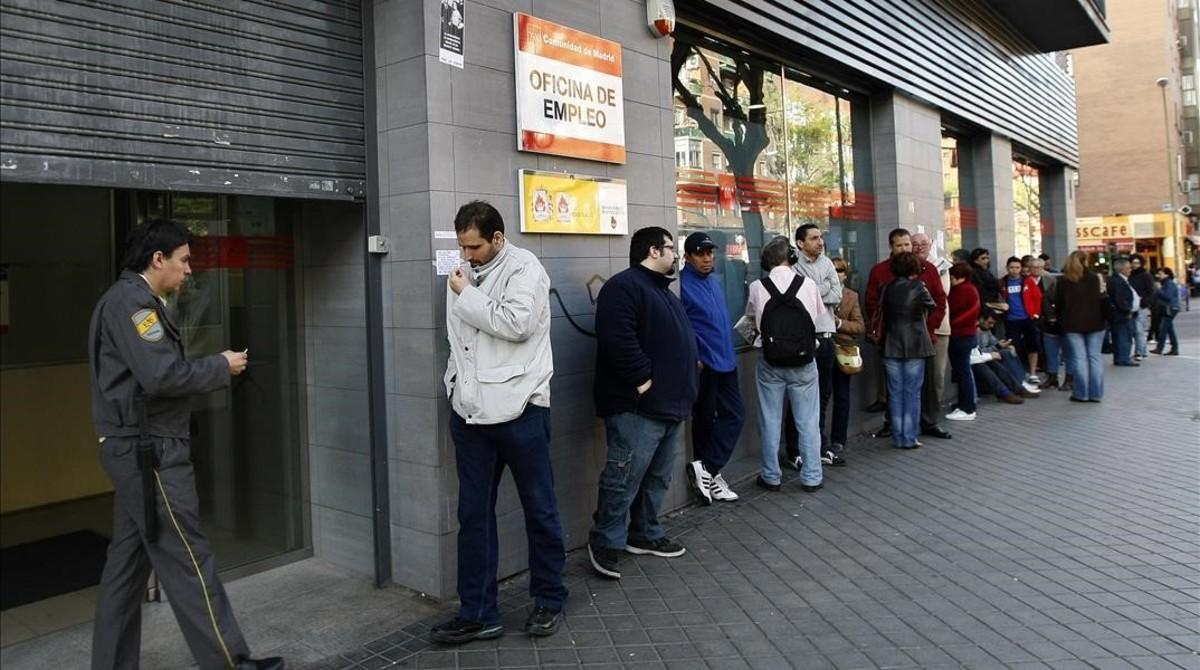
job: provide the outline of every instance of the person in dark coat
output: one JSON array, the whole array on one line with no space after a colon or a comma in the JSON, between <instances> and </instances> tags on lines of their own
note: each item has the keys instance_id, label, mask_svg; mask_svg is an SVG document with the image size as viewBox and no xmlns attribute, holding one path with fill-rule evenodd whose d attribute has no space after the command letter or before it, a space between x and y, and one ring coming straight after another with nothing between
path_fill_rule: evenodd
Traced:
<instances>
[{"instance_id":1,"label":"person in dark coat","mask_svg":"<svg viewBox=\"0 0 1200 670\"><path fill-rule=\"evenodd\" d=\"M247 352L226 351L190 361L185 357L181 331L167 306L166 297L178 291L190 273L190 232L175 221L153 220L134 228L129 235L121 275L96 304L89 327L92 409L102 466L114 486L113 531L99 587L93 631L92 669L135 668L139 666L142 600L152 568L169 595L175 616L198 667L244 670L255 668L284 669L283 658L252 659L220 580L208 540L200 530L199 504L190 452L190 411L193 397L226 387L247 368Z\"/></svg>"},{"instance_id":2,"label":"person in dark coat","mask_svg":"<svg viewBox=\"0 0 1200 670\"><path fill-rule=\"evenodd\" d=\"M1131 271L1130 259L1120 258L1113 262L1113 273L1106 284L1110 303L1109 315L1114 364L1118 366L1138 366L1131 358L1133 343L1136 312L1138 311L1138 296L1131 286L1128 278Z\"/></svg>"},{"instance_id":3,"label":"person in dark coat","mask_svg":"<svg viewBox=\"0 0 1200 670\"><path fill-rule=\"evenodd\" d=\"M1077 250L1069 255L1055 287L1055 307L1059 324L1069 344L1067 351L1067 372L1074 379L1070 399L1075 402L1101 402L1103 395L1103 366L1101 350L1105 332L1104 303L1107 299L1107 288L1103 277L1087 269L1087 253Z\"/></svg>"},{"instance_id":4,"label":"person in dark coat","mask_svg":"<svg viewBox=\"0 0 1200 670\"><path fill-rule=\"evenodd\" d=\"M683 556L685 548L667 537L658 516L671 481L677 442L698 395L698 343L682 302L669 290L676 271L677 257L672 235L661 227L648 227L635 232L630 241L630 267L607 280L599 294L596 307L597 354L594 384L596 414L604 420L608 447L606 465L600 476L598 501L587 549L594 571L605 577L617 579L621 576L618 561L621 552L669 557Z\"/></svg>"},{"instance_id":5,"label":"person in dark coat","mask_svg":"<svg viewBox=\"0 0 1200 670\"><path fill-rule=\"evenodd\" d=\"M921 266L916 256L908 251L892 257L891 272L895 278L882 292L884 331L882 352L887 377L889 413L894 447L908 449L921 446L917 439L920 424L921 394L925 364L934 354L933 343L927 327L928 316L936 307L933 297L920 278Z\"/></svg>"},{"instance_id":6,"label":"person in dark coat","mask_svg":"<svg viewBox=\"0 0 1200 670\"><path fill-rule=\"evenodd\" d=\"M1148 333L1150 317L1150 311L1154 304L1156 287L1154 278L1145 266L1143 257L1139 254L1134 254L1130 259L1132 270L1128 281L1139 298L1139 306L1135 318L1134 333L1135 347L1134 356L1135 360L1148 358Z\"/></svg>"}]
</instances>

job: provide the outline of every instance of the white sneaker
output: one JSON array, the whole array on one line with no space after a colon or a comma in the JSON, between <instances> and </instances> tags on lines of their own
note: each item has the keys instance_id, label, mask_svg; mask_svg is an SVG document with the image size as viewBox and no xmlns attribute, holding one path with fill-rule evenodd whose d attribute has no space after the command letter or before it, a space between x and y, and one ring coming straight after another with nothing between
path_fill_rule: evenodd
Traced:
<instances>
[{"instance_id":1,"label":"white sneaker","mask_svg":"<svg viewBox=\"0 0 1200 670\"><path fill-rule=\"evenodd\" d=\"M690 463L687 470L688 477L694 488L702 498L702 502L706 505L712 504L713 498L711 491L713 483L713 477L704 467L701 461L697 460Z\"/></svg>"},{"instance_id":2,"label":"white sneaker","mask_svg":"<svg viewBox=\"0 0 1200 670\"><path fill-rule=\"evenodd\" d=\"M1036 395L1040 394L1041 390L1039 385L1027 381L1022 383L1022 387L1027 391L1032 394Z\"/></svg>"},{"instance_id":3,"label":"white sneaker","mask_svg":"<svg viewBox=\"0 0 1200 670\"><path fill-rule=\"evenodd\" d=\"M801 471L803 467L803 462L802 457L798 456L792 459L785 459L787 465L793 468L797 471Z\"/></svg>"},{"instance_id":4,"label":"white sneaker","mask_svg":"<svg viewBox=\"0 0 1200 670\"><path fill-rule=\"evenodd\" d=\"M731 502L739 499L739 495L732 491L721 474L713 475L710 490L712 499L725 502Z\"/></svg>"},{"instance_id":5,"label":"white sneaker","mask_svg":"<svg viewBox=\"0 0 1200 670\"><path fill-rule=\"evenodd\" d=\"M957 408L945 416L946 419L956 421L973 421L976 417L976 413L967 413Z\"/></svg>"}]
</instances>

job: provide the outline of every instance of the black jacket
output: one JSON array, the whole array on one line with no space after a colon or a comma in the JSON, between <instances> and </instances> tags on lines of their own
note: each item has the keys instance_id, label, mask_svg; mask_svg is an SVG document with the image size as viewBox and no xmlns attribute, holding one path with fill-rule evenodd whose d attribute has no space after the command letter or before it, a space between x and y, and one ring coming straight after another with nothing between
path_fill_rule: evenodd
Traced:
<instances>
[{"instance_id":1,"label":"black jacket","mask_svg":"<svg viewBox=\"0 0 1200 670\"><path fill-rule=\"evenodd\" d=\"M1077 283L1064 276L1059 276L1056 281L1055 292L1055 307L1059 323L1064 333L1087 333L1105 330L1103 303L1108 297L1101 292L1103 277L1085 269L1084 274Z\"/></svg>"},{"instance_id":2,"label":"black jacket","mask_svg":"<svg viewBox=\"0 0 1200 670\"><path fill-rule=\"evenodd\" d=\"M668 288L674 279L636 265L613 276L604 284L597 299L595 325L598 343L594 387L594 397L597 415L603 417L629 412L662 420L680 421L690 416L698 391L698 354L695 336L682 303ZM640 396L636 389L648 380L652 380L651 388Z\"/></svg>"},{"instance_id":3,"label":"black jacket","mask_svg":"<svg viewBox=\"0 0 1200 670\"><path fill-rule=\"evenodd\" d=\"M1108 278L1107 290L1110 307L1110 321L1119 322L1130 319L1133 314L1134 291L1127 279L1115 272L1112 276Z\"/></svg>"},{"instance_id":4,"label":"black jacket","mask_svg":"<svg viewBox=\"0 0 1200 670\"><path fill-rule=\"evenodd\" d=\"M981 303L990 303L1004 302L1001 298L1001 286L998 278L985 268L976 265L972 267L974 272L973 281L980 295Z\"/></svg>"},{"instance_id":5,"label":"black jacket","mask_svg":"<svg viewBox=\"0 0 1200 670\"><path fill-rule=\"evenodd\" d=\"M186 360L179 330L165 308L141 276L127 269L101 298L94 310L89 329L89 352L94 424L99 437L138 436L139 428L135 399L140 394L145 397L148 421L147 434L152 437L188 438L190 433L190 396L210 392L228 385L231 378L227 361L220 353L196 360Z\"/></svg>"},{"instance_id":6,"label":"black jacket","mask_svg":"<svg viewBox=\"0 0 1200 670\"><path fill-rule=\"evenodd\" d=\"M934 355L934 347L926 326L927 314L937 306L921 279L898 278L887 285L882 293L883 317L885 326L883 356L889 358L924 358Z\"/></svg>"},{"instance_id":7,"label":"black jacket","mask_svg":"<svg viewBox=\"0 0 1200 670\"><path fill-rule=\"evenodd\" d=\"M1133 289L1138 295L1140 299L1140 309L1149 309L1152 303L1155 295L1155 281L1152 275L1142 267L1130 275L1129 282Z\"/></svg>"}]
</instances>

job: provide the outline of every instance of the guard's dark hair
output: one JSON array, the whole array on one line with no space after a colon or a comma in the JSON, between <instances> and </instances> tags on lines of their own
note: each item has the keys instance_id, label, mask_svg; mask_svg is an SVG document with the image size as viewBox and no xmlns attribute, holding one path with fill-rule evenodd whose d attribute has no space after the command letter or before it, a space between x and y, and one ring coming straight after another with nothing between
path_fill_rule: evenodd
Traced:
<instances>
[{"instance_id":1,"label":"guard's dark hair","mask_svg":"<svg viewBox=\"0 0 1200 670\"><path fill-rule=\"evenodd\" d=\"M121 265L123 269L141 273L150 266L154 253L160 251L169 258L176 249L190 243L191 235L187 228L177 221L166 219L150 219L130 230L127 236L124 256Z\"/></svg>"},{"instance_id":2,"label":"guard's dark hair","mask_svg":"<svg viewBox=\"0 0 1200 670\"><path fill-rule=\"evenodd\" d=\"M1010 264L1015 262L1019 264L1023 264L1021 258L1016 256L1009 256L1005 263L1006 266Z\"/></svg>"},{"instance_id":3,"label":"guard's dark hair","mask_svg":"<svg viewBox=\"0 0 1200 670\"><path fill-rule=\"evenodd\" d=\"M809 230L815 229L819 230L819 225L808 223L798 227L795 233L795 239L797 243L801 243L807 238L807 234Z\"/></svg>"},{"instance_id":4,"label":"guard's dark hair","mask_svg":"<svg viewBox=\"0 0 1200 670\"><path fill-rule=\"evenodd\" d=\"M1163 266L1159 268L1158 267L1158 271L1163 273L1168 279L1174 279L1175 275L1173 271L1170 267Z\"/></svg>"},{"instance_id":5,"label":"guard's dark hair","mask_svg":"<svg viewBox=\"0 0 1200 670\"><path fill-rule=\"evenodd\" d=\"M921 265L914 253L910 252L903 252L893 257L890 263L890 268L893 275L898 278L908 278L921 273Z\"/></svg>"},{"instance_id":6,"label":"guard's dark hair","mask_svg":"<svg viewBox=\"0 0 1200 670\"><path fill-rule=\"evenodd\" d=\"M457 212L454 222L456 233L463 233L472 228L477 230L481 238L489 241L493 239L496 232L504 233L504 223L501 215L490 203L480 200L475 200L463 205Z\"/></svg>"},{"instance_id":7,"label":"guard's dark hair","mask_svg":"<svg viewBox=\"0 0 1200 670\"><path fill-rule=\"evenodd\" d=\"M789 251L791 247L791 242L784 236L780 235L773 238L764 246L761 253L760 264L764 272L768 272L788 261L790 256Z\"/></svg>"},{"instance_id":8,"label":"guard's dark hair","mask_svg":"<svg viewBox=\"0 0 1200 670\"><path fill-rule=\"evenodd\" d=\"M960 261L953 264L949 270L949 276L956 279L970 280L974 275L974 271L968 263Z\"/></svg>"},{"instance_id":9,"label":"guard's dark hair","mask_svg":"<svg viewBox=\"0 0 1200 670\"><path fill-rule=\"evenodd\" d=\"M640 229L633 234L630 241L629 261L631 267L639 264L648 257L652 248L661 248L674 238L670 232L660 227L649 227Z\"/></svg>"},{"instance_id":10,"label":"guard's dark hair","mask_svg":"<svg viewBox=\"0 0 1200 670\"><path fill-rule=\"evenodd\" d=\"M1130 256L1130 261L1135 260L1145 265L1145 258L1140 254L1136 253Z\"/></svg>"},{"instance_id":11,"label":"guard's dark hair","mask_svg":"<svg viewBox=\"0 0 1200 670\"><path fill-rule=\"evenodd\" d=\"M970 261L973 265L981 256L987 255L991 256L989 250L982 248L974 248L970 253Z\"/></svg>"},{"instance_id":12,"label":"guard's dark hair","mask_svg":"<svg viewBox=\"0 0 1200 670\"><path fill-rule=\"evenodd\" d=\"M1050 255L1046 253L1042 253L1038 255L1038 258L1048 263L1051 259Z\"/></svg>"},{"instance_id":13,"label":"guard's dark hair","mask_svg":"<svg viewBox=\"0 0 1200 670\"><path fill-rule=\"evenodd\" d=\"M911 236L911 233L907 229L903 228L896 228L889 232L888 238L889 246L895 243L896 238L906 236Z\"/></svg>"}]
</instances>

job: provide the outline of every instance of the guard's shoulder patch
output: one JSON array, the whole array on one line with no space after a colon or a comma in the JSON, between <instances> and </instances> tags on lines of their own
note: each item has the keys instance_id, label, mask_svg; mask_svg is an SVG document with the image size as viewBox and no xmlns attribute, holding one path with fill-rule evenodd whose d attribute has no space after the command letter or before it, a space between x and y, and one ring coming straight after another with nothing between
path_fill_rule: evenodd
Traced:
<instances>
[{"instance_id":1,"label":"guard's shoulder patch","mask_svg":"<svg viewBox=\"0 0 1200 670\"><path fill-rule=\"evenodd\" d=\"M144 340L151 342L158 342L163 338L164 332L163 326L160 322L156 309L145 308L135 312L130 318L139 336Z\"/></svg>"}]
</instances>

